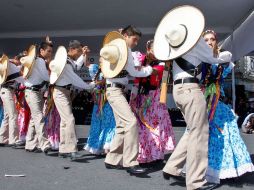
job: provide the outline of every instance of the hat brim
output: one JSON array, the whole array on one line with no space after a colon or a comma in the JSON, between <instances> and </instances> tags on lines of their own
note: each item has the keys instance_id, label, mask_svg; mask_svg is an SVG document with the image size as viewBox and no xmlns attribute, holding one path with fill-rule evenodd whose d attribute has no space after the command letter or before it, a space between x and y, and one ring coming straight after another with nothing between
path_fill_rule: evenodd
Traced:
<instances>
[{"instance_id":1,"label":"hat brim","mask_svg":"<svg viewBox=\"0 0 254 190\"><path fill-rule=\"evenodd\" d=\"M0 64L2 64L3 68L2 66L3 71L0 75L0 84L2 84L6 81L8 72L8 64L9 60L7 56L4 54L1 59Z\"/></svg>"},{"instance_id":2,"label":"hat brim","mask_svg":"<svg viewBox=\"0 0 254 190\"><path fill-rule=\"evenodd\" d=\"M33 60L31 64L28 65L30 66L24 66L23 69L22 76L25 78L27 78L31 75L33 67L35 63L36 55L36 47L35 45L31 45L29 48L28 53L27 57L28 56L33 58Z\"/></svg>"},{"instance_id":3,"label":"hat brim","mask_svg":"<svg viewBox=\"0 0 254 190\"><path fill-rule=\"evenodd\" d=\"M111 31L113 32L109 32L105 37L103 42L103 46L108 45L114 45L118 47L120 54L120 56L117 63L113 64L105 60L101 63L100 64L101 70L105 78L113 78L119 74L123 69L125 66L127 62L128 56L128 50L126 42L124 38L120 33L116 31Z\"/></svg>"},{"instance_id":4,"label":"hat brim","mask_svg":"<svg viewBox=\"0 0 254 190\"><path fill-rule=\"evenodd\" d=\"M65 66L67 61L67 52L65 47L63 46L59 46L57 50L54 58L54 62L58 65L55 66L58 67L58 72L52 72L51 70L50 77L50 84L52 84L56 83L59 78L63 72ZM54 63L51 60L50 64Z\"/></svg>"},{"instance_id":5,"label":"hat brim","mask_svg":"<svg viewBox=\"0 0 254 190\"><path fill-rule=\"evenodd\" d=\"M160 60L165 60L163 61L175 59L185 54L193 48L198 41L204 29L205 25L205 19L203 14L198 8L191 6L187 5L183 5L175 8L170 11L163 17L158 26L155 33L154 40L154 53L156 58ZM185 25L187 29L187 36L185 41L180 47L176 48L172 48L169 44L165 37L166 32L170 26L179 25L181 24Z\"/></svg>"}]
</instances>

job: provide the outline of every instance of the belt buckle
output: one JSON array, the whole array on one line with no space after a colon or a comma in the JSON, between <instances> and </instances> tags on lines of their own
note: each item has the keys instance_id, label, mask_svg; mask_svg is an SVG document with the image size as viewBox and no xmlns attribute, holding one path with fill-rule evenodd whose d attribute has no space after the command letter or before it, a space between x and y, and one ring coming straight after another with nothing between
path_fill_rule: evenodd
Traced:
<instances>
[{"instance_id":1,"label":"belt buckle","mask_svg":"<svg viewBox=\"0 0 254 190\"><path fill-rule=\"evenodd\" d=\"M182 81L181 83L183 86L185 78L182 78L181 81Z\"/></svg>"}]
</instances>

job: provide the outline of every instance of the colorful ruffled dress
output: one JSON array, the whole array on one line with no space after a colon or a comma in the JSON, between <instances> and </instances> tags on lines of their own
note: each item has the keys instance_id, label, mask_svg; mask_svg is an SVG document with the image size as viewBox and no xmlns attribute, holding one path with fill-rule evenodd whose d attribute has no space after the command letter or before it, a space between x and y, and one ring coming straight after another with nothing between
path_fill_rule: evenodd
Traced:
<instances>
[{"instance_id":1,"label":"colorful ruffled dress","mask_svg":"<svg viewBox=\"0 0 254 190\"><path fill-rule=\"evenodd\" d=\"M115 125L116 127L113 111L111 107L105 98L105 85L97 85L94 90L93 94L94 100L94 105L92 114L91 125L88 138L87 143L84 148L87 151L93 154L101 154L106 153L109 151L111 143L115 133ZM97 73L99 68L97 64L91 64L89 67L89 72L91 77L93 78L96 74ZM101 74L100 76L100 80L102 78Z\"/></svg>"},{"instance_id":2,"label":"colorful ruffled dress","mask_svg":"<svg viewBox=\"0 0 254 190\"><path fill-rule=\"evenodd\" d=\"M174 150L176 144L175 137L170 117L168 110L167 105L159 102L160 98L160 85L154 86L151 85L151 77L144 78L137 78L135 86L133 88L130 101L130 105L138 120L139 134L139 154L137 159L139 163L147 163L158 160L164 160L164 155ZM147 65L156 66L160 64L160 61L151 61L144 55L137 53L138 58L142 65Z\"/></svg>"},{"instance_id":3,"label":"colorful ruffled dress","mask_svg":"<svg viewBox=\"0 0 254 190\"><path fill-rule=\"evenodd\" d=\"M45 93L46 100L44 104L44 110L43 110L45 122L45 133L47 137L51 144L51 148L55 150L58 150L59 148L60 136L60 121L61 119L57 109L55 105L53 100L52 93L53 88L49 88Z\"/></svg>"},{"instance_id":4,"label":"colorful ruffled dress","mask_svg":"<svg viewBox=\"0 0 254 190\"><path fill-rule=\"evenodd\" d=\"M26 140L26 136L28 129L30 118L30 109L25 99L25 92L24 94L25 86L21 84L20 83L19 88L15 93L16 97L15 98L16 106L18 113L18 118L19 136L19 140L23 141L24 143Z\"/></svg>"},{"instance_id":5,"label":"colorful ruffled dress","mask_svg":"<svg viewBox=\"0 0 254 190\"><path fill-rule=\"evenodd\" d=\"M1 128L1 124L4 116L3 105L1 98L0 101L0 126Z\"/></svg>"},{"instance_id":6,"label":"colorful ruffled dress","mask_svg":"<svg viewBox=\"0 0 254 190\"><path fill-rule=\"evenodd\" d=\"M209 137L208 160L208 166L207 173L206 177L209 182L219 183L221 179L238 177L245 173L254 171L254 167L251 160L250 155L245 144L240 135L237 123L237 118L229 105L225 104L222 100L225 95L223 89L223 84L224 80L231 71L234 65L231 63L228 65L214 65L204 64L202 74L202 82L204 86L204 94L206 98L208 107L209 125Z\"/></svg>"}]
</instances>

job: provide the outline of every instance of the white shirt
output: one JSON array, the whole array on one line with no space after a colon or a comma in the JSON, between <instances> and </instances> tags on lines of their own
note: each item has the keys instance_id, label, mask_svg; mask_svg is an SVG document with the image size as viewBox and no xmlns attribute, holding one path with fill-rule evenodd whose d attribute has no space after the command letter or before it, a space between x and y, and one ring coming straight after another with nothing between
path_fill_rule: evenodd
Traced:
<instances>
[{"instance_id":1,"label":"white shirt","mask_svg":"<svg viewBox=\"0 0 254 190\"><path fill-rule=\"evenodd\" d=\"M58 80L57 80L55 84L58 86L65 86L71 84L76 87L83 89L92 89L94 86L94 84L92 83L89 84L85 82L75 73L72 65L68 64L66 64L62 73ZM73 59L72 62L74 62ZM71 60L70 58L69 60Z\"/></svg>"},{"instance_id":2,"label":"white shirt","mask_svg":"<svg viewBox=\"0 0 254 190\"><path fill-rule=\"evenodd\" d=\"M31 75L27 78L29 79L25 79L24 85L27 87L30 87L35 85L39 85L43 82L45 81L49 81L49 75L48 71L46 67L46 63L44 59L39 57L37 57L35 61L34 66L33 66Z\"/></svg>"},{"instance_id":3,"label":"white shirt","mask_svg":"<svg viewBox=\"0 0 254 190\"><path fill-rule=\"evenodd\" d=\"M75 67L75 71L79 71L86 62L86 57L83 55L81 55L76 61L72 60L71 61L71 62L73 66L74 69Z\"/></svg>"},{"instance_id":4,"label":"white shirt","mask_svg":"<svg viewBox=\"0 0 254 190\"><path fill-rule=\"evenodd\" d=\"M230 52L222 52L222 54L220 54L218 58L216 58L214 57L212 48L209 47L206 43L203 38L200 38L200 39L194 48L184 55L181 57L186 60L192 64L196 67L197 66L202 62L208 63L211 64L216 64L221 63L230 62L232 55ZM177 65L175 61L173 63L173 79L174 81L178 79L193 77L193 76L184 71ZM201 76L201 74L196 77L198 78L202 77Z\"/></svg>"},{"instance_id":5,"label":"white shirt","mask_svg":"<svg viewBox=\"0 0 254 190\"><path fill-rule=\"evenodd\" d=\"M8 70L8 76L13 74L15 73L19 73L22 66L20 65L18 66L11 62L7 63L9 64L8 67L9 67ZM23 83L24 81L23 77L21 76L20 76L16 78L11 80L10 81L14 80L19 83Z\"/></svg>"},{"instance_id":6,"label":"white shirt","mask_svg":"<svg viewBox=\"0 0 254 190\"><path fill-rule=\"evenodd\" d=\"M18 73L20 72L21 66L17 66L13 63L9 61L8 64L8 70L7 77L13 74ZM15 81L15 82L19 83L23 83L24 81L22 76L18 76L20 77L17 77L13 79L6 81L5 82Z\"/></svg>"},{"instance_id":7,"label":"white shirt","mask_svg":"<svg viewBox=\"0 0 254 190\"><path fill-rule=\"evenodd\" d=\"M134 58L133 58L131 50L128 47L128 58L127 63L124 69L128 72L130 76L135 77L145 77L150 76L153 70L151 66L149 66L143 67L139 70L135 68ZM127 76L123 78L114 78L106 79L106 83L108 84L115 83L119 83L125 85L127 85L129 80L129 76Z\"/></svg>"}]
</instances>

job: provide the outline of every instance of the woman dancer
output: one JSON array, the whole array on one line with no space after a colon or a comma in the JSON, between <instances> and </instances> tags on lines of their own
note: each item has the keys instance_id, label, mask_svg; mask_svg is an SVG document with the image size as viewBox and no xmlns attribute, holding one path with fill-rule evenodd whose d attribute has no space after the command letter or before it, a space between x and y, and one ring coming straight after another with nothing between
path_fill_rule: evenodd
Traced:
<instances>
[{"instance_id":1,"label":"woman dancer","mask_svg":"<svg viewBox=\"0 0 254 190\"><path fill-rule=\"evenodd\" d=\"M227 104L223 103L223 99L225 96L223 89L223 84L224 80L231 71L234 66L232 62L221 65L212 65L204 64L202 74L202 84L204 88L204 94L207 100L209 121L209 145L208 160L209 164L207 172L207 181L215 183L219 183L221 179L238 177L247 172L252 172L254 169L250 156L245 144L240 135L235 114ZM210 29L204 32L203 36L208 45L214 50L214 56L218 56L220 53L217 43L216 33Z\"/></svg>"},{"instance_id":2,"label":"woman dancer","mask_svg":"<svg viewBox=\"0 0 254 190\"><path fill-rule=\"evenodd\" d=\"M163 68L164 63L156 59L153 52L153 40L149 40L146 47L147 51L146 56L139 53L137 53L133 60L138 59L141 63L141 65L145 66L149 65L158 71L157 75L152 75L148 77L144 78L140 78L136 79L136 84L132 91L130 103L131 107L136 115L138 119L139 129L139 155L137 159L139 163L150 163L150 162L163 160L165 154L173 151L175 147L175 138L168 110L166 105L159 102L160 96L160 84L162 77Z\"/></svg>"},{"instance_id":3,"label":"woman dancer","mask_svg":"<svg viewBox=\"0 0 254 190\"><path fill-rule=\"evenodd\" d=\"M89 71L90 75L93 79L94 80L98 80L101 82L98 82L93 92L94 101L94 105L92 115L91 126L86 146L83 148L87 151L93 154L104 154L108 152L110 148L110 144L114 136L115 132L115 122L114 115L112 109L107 101L106 102L105 95L105 81L102 80L102 76L100 74L100 70L98 65L96 64L91 64L89 67Z\"/></svg>"}]
</instances>

